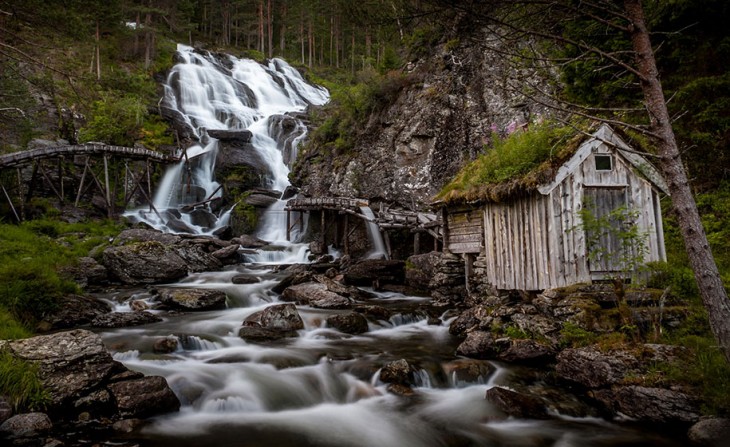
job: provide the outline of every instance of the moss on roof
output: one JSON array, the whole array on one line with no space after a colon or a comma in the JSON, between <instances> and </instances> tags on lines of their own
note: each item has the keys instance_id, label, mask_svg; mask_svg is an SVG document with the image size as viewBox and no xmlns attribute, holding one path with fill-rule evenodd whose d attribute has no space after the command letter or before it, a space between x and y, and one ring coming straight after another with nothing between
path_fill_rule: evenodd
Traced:
<instances>
[{"instance_id":1,"label":"moss on roof","mask_svg":"<svg viewBox=\"0 0 730 447\"><path fill-rule=\"evenodd\" d=\"M449 205L455 205L479 202L499 202L525 195L551 180L559 167L571 157L586 138L584 133L576 131L576 127L557 124L553 122L544 122L533 126L525 131L517 131L505 138L494 137L492 147L462 169L451 182L446 185L435 198L436 201L442 201ZM589 127L584 124L578 127L583 128Z\"/></svg>"}]
</instances>

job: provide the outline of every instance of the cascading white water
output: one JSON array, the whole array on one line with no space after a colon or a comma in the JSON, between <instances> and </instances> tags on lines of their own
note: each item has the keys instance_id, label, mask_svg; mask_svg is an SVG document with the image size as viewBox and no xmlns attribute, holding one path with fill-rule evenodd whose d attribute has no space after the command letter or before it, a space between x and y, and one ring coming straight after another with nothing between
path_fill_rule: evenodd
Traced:
<instances>
[{"instance_id":1,"label":"cascading white water","mask_svg":"<svg viewBox=\"0 0 730 447\"><path fill-rule=\"evenodd\" d=\"M296 70L280 59L271 59L266 66L251 60L199 52L188 46L178 45L178 63L172 68L165 86L164 105L179 113L201 143L187 149L180 162L167 170L153 199L154 210L143 208L129 211L125 214L131 219L144 222L159 230L177 233L211 234L228 224L230 210L214 215L207 206L209 200L221 196L220 185L215 181L214 170L219 141L208 135L208 130L251 131L251 144L268 169L270 177L264 187L283 192L289 184L288 176L290 167L284 162L283 147L290 149L289 161L293 163L297 145L303 137L305 127L297 120L295 130L300 134L286 144L279 140L288 136L274 131L276 126L271 125L272 118L286 113L301 112L310 104L320 105L329 101L329 93L324 89L307 83ZM283 210L284 202L278 200L265 215L258 236L273 242L284 243L286 238L286 220ZM202 220L193 213L181 213L177 210L186 205L189 211L195 208L209 211Z\"/></svg>"},{"instance_id":2,"label":"cascading white water","mask_svg":"<svg viewBox=\"0 0 730 447\"><path fill-rule=\"evenodd\" d=\"M367 253L365 257L369 259L388 259L388 255L385 246L382 235L377 224L374 222L375 217L370 207L364 206L360 207L361 213L368 218L367 225L368 237L373 247L371 251Z\"/></svg>"}]
</instances>

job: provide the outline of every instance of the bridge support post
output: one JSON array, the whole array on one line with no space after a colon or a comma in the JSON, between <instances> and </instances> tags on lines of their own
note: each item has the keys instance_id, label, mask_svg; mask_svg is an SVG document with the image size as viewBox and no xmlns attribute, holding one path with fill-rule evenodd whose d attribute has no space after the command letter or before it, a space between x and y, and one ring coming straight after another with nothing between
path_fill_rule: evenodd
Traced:
<instances>
[{"instance_id":1,"label":"bridge support post","mask_svg":"<svg viewBox=\"0 0 730 447\"><path fill-rule=\"evenodd\" d=\"M420 232L415 232L414 235L414 239L413 254L416 255L420 254Z\"/></svg>"},{"instance_id":2,"label":"bridge support post","mask_svg":"<svg viewBox=\"0 0 730 447\"><path fill-rule=\"evenodd\" d=\"M349 256L349 215L345 213L344 218L344 224L343 239L344 253Z\"/></svg>"},{"instance_id":3,"label":"bridge support post","mask_svg":"<svg viewBox=\"0 0 730 447\"><path fill-rule=\"evenodd\" d=\"M107 207L107 213L108 217L112 217L112 209L110 193L109 177L108 166L108 161L107 156L108 155L104 154L103 159L104 168L105 182L105 196Z\"/></svg>"},{"instance_id":4,"label":"bridge support post","mask_svg":"<svg viewBox=\"0 0 730 447\"><path fill-rule=\"evenodd\" d=\"M287 211L286 228L286 240L289 241L291 240L290 229L291 231L291 222L290 224L291 218L291 213L288 209Z\"/></svg>"}]
</instances>

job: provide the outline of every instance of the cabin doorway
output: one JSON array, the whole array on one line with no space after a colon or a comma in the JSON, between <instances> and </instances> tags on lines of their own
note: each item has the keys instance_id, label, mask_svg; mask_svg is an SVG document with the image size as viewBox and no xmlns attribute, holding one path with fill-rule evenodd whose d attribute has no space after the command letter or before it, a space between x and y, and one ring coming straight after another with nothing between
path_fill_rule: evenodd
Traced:
<instances>
[{"instance_id":1,"label":"cabin doorway","mask_svg":"<svg viewBox=\"0 0 730 447\"><path fill-rule=\"evenodd\" d=\"M632 247L626 245L626 232L634 223L628 210L627 205L626 187L584 187L584 206L582 215L586 241L587 256L590 274L593 279L605 279L614 278L626 269L626 260L630 259Z\"/></svg>"}]
</instances>

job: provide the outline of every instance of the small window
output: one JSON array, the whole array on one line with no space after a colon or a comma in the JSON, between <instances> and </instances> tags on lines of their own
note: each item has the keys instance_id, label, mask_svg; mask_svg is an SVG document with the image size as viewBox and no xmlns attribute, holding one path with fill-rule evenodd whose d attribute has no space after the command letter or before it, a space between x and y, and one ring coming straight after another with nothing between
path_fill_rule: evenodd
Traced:
<instances>
[{"instance_id":1,"label":"small window","mask_svg":"<svg viewBox=\"0 0 730 447\"><path fill-rule=\"evenodd\" d=\"M595 167L597 171L609 171L613 169L612 162L612 155L601 155L597 154L594 155L595 163Z\"/></svg>"}]
</instances>

